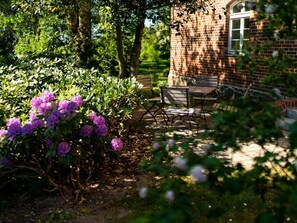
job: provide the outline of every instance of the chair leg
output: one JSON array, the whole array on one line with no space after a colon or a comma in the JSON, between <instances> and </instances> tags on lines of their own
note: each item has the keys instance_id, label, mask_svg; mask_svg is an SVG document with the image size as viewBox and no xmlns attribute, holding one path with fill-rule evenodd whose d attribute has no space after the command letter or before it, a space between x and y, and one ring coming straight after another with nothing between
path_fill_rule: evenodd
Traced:
<instances>
[{"instance_id":1,"label":"chair leg","mask_svg":"<svg viewBox=\"0 0 297 223\"><path fill-rule=\"evenodd\" d=\"M141 122L143 118L146 114L150 114L152 118L153 118L156 123L157 123L157 121L155 115L156 112L152 113L151 110L155 105L157 103L153 103L148 109L144 104L143 106L145 109L146 110L142 115L139 121ZM156 109L159 110L159 109L160 108Z\"/></svg>"}]
</instances>

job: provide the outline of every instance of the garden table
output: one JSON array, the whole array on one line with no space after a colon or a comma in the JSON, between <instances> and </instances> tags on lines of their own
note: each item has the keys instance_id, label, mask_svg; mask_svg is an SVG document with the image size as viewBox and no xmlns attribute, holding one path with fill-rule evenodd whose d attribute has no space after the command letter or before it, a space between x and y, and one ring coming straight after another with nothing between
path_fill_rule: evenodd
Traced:
<instances>
[{"instance_id":1,"label":"garden table","mask_svg":"<svg viewBox=\"0 0 297 223\"><path fill-rule=\"evenodd\" d=\"M194 96L199 96L201 100L201 110L203 113L204 108L204 104L205 102L206 96L212 93L217 89L216 87L204 86L180 86L181 88L185 88L185 87L189 89L189 93ZM197 105L196 103L195 105Z\"/></svg>"},{"instance_id":2,"label":"garden table","mask_svg":"<svg viewBox=\"0 0 297 223\"><path fill-rule=\"evenodd\" d=\"M217 88L213 86L205 86L193 85L191 86L186 86L189 90L190 95L194 97L192 98L195 100L199 99L200 101L201 108L200 108L201 113L200 118L204 120L206 126L207 124L204 107L205 102L208 95L216 91ZM194 103L194 107L196 107L198 104L199 103ZM203 113L203 117L202 115Z\"/></svg>"}]
</instances>

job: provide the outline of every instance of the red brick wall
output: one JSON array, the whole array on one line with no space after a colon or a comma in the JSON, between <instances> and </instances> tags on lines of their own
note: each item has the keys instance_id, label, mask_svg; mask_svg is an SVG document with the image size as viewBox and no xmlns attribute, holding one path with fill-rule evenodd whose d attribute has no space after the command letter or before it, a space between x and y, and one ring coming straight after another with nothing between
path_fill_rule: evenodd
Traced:
<instances>
[{"instance_id":1,"label":"red brick wall","mask_svg":"<svg viewBox=\"0 0 297 223\"><path fill-rule=\"evenodd\" d=\"M222 7L227 8L235 0L216 0L216 14L205 15L200 13L191 16L191 22L184 23L180 31L181 35L177 35L176 29L171 29L171 53L170 57L171 61L170 68L171 72L177 75L189 76L206 75L218 75L220 84L228 84L243 87L247 87L251 83L253 89L263 90L271 88L260 83L263 78L268 72L267 68L258 69L252 74L243 71L236 68L236 60L234 56L228 55L228 43L229 21L228 10L225 16ZM280 41L269 51L270 55L275 50L282 48L289 55L297 59L297 40ZM252 14L250 25L251 33L250 42L253 44L266 40L262 37L262 25L256 21L255 14ZM178 7L172 7L172 19L177 18L176 14L178 11ZM223 15L221 19L217 18L219 14Z\"/></svg>"}]
</instances>

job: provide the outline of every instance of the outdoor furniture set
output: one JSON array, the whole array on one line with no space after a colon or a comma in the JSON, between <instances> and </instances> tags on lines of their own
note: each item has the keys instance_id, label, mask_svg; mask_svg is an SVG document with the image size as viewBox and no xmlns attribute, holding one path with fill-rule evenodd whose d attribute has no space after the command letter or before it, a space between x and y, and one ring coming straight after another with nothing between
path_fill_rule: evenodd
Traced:
<instances>
[{"instance_id":1,"label":"outdoor furniture set","mask_svg":"<svg viewBox=\"0 0 297 223\"><path fill-rule=\"evenodd\" d=\"M185 119L190 124L190 128L192 128L191 123L196 123L196 118L204 120L206 125L205 109L204 107L206 101L210 100L214 101L217 99L214 97L207 97L211 95L216 92L217 88L217 76L201 76L198 78L187 78L187 86L160 86L160 97L156 97L148 98L146 101L150 103L144 103L143 106L145 110L140 119L140 122L146 114L150 114L156 123L157 122L156 117L157 115L162 114L165 122L167 126L171 118L171 125L173 122L178 117L180 120ZM149 76L144 77L138 77L137 80L143 85L143 89L152 89L152 83Z\"/></svg>"},{"instance_id":2,"label":"outdoor furniture set","mask_svg":"<svg viewBox=\"0 0 297 223\"><path fill-rule=\"evenodd\" d=\"M292 125L297 119L297 98L287 98L289 99L285 99L277 101L274 102L274 106L279 107L282 115L282 117L278 120L277 121L276 125L282 129L288 131L291 124Z\"/></svg>"}]
</instances>

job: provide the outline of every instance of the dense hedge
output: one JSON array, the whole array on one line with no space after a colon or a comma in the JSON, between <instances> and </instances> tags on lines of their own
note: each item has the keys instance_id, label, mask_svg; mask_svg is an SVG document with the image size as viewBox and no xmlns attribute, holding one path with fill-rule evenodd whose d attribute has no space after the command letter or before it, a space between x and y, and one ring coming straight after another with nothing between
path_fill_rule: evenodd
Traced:
<instances>
[{"instance_id":1,"label":"dense hedge","mask_svg":"<svg viewBox=\"0 0 297 223\"><path fill-rule=\"evenodd\" d=\"M115 131L121 131L123 128L123 122L131 117L132 109L136 106L138 98L138 93L141 86L133 79L121 79L100 74L97 70L91 69L84 69L76 67L69 62L59 59L51 60L44 58L21 63L16 66L4 66L0 67L0 80L1 84L0 93L0 126L3 126L9 117L20 116L23 121L25 119L24 114L27 114L30 108L30 99L34 96L45 90L52 90L54 93L59 92L60 97L69 99L74 95L79 93L89 106L89 108L102 115L109 118L111 128ZM111 126L116 123L116 126Z\"/></svg>"}]
</instances>

